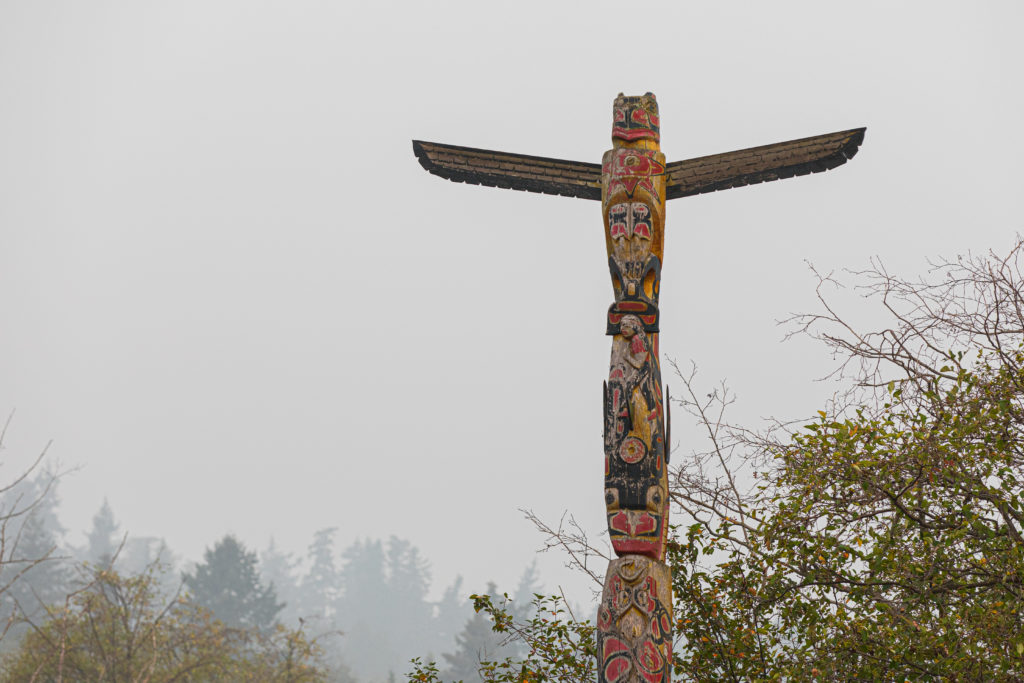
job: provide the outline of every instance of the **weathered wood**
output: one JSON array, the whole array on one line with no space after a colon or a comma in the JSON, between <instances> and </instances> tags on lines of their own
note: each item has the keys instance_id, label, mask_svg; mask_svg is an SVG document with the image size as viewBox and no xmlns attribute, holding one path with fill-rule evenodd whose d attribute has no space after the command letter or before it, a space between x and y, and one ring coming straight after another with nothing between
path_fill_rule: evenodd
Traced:
<instances>
[{"instance_id":1,"label":"weathered wood","mask_svg":"<svg viewBox=\"0 0 1024 683\"><path fill-rule=\"evenodd\" d=\"M863 140L866 128L860 128L669 163L666 167L666 200L826 171L841 165L854 156ZM457 182L595 200L601 199L602 168L599 164L532 156L413 140L414 152L424 169L431 173Z\"/></svg>"},{"instance_id":2,"label":"weathered wood","mask_svg":"<svg viewBox=\"0 0 1024 683\"><path fill-rule=\"evenodd\" d=\"M665 202L670 199L829 170L853 157L864 138L865 128L845 131L666 164L660 149L660 118L654 94L635 97L617 96L613 106L612 149L605 153L601 165L417 141L413 141L414 152L426 171L453 181L589 199L601 199L614 300L607 314L606 333L613 337L609 374L603 390L606 518L611 541L618 558L610 562L598 615L599 682L604 683L671 683L672 613L671 570L665 563L669 507L667 471L669 456L667 406L662 392L659 350L659 286L664 253Z\"/></svg>"},{"instance_id":3,"label":"weathered wood","mask_svg":"<svg viewBox=\"0 0 1024 683\"><path fill-rule=\"evenodd\" d=\"M598 620L599 681L665 683L671 681L671 571L664 562L669 512L667 447L658 343L658 301L664 241L666 177L665 158L659 149L660 133L657 101L652 93L637 97L618 96L613 107L613 148L604 154L602 168L602 206L614 301L608 312L607 333L613 336L609 375L604 392L605 499L608 528L613 548L620 558L609 565Z\"/></svg>"},{"instance_id":4,"label":"weathered wood","mask_svg":"<svg viewBox=\"0 0 1024 683\"><path fill-rule=\"evenodd\" d=\"M613 335L609 375L605 391L604 439L606 512L612 545L618 555L641 554L662 561L667 535L668 499L665 429L658 342L658 298L664 246L665 204L665 157L659 150L658 108L653 94L636 97L619 96L614 104L613 148L604 154L602 168L602 199L607 253L615 300L608 312L607 334Z\"/></svg>"},{"instance_id":5,"label":"weathered wood","mask_svg":"<svg viewBox=\"0 0 1024 683\"><path fill-rule=\"evenodd\" d=\"M630 555L610 561L597 618L597 645L599 664L598 683L670 683L672 671L672 592L670 568L665 564L644 556Z\"/></svg>"},{"instance_id":6,"label":"weathered wood","mask_svg":"<svg viewBox=\"0 0 1024 683\"><path fill-rule=\"evenodd\" d=\"M863 140L866 128L850 130L670 163L667 168L667 198L672 199L826 171L843 164L854 156Z\"/></svg>"},{"instance_id":7,"label":"weathered wood","mask_svg":"<svg viewBox=\"0 0 1024 683\"><path fill-rule=\"evenodd\" d=\"M601 166L597 164L539 157L419 141L413 141L414 152L423 168L433 174L457 182L588 199L601 199Z\"/></svg>"}]
</instances>

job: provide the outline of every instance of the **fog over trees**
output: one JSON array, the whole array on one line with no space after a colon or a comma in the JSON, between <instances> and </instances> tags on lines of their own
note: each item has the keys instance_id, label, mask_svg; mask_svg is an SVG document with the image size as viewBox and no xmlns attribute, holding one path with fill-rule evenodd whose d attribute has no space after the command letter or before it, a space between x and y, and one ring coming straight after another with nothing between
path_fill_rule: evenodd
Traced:
<instances>
[{"instance_id":1,"label":"fog over trees","mask_svg":"<svg viewBox=\"0 0 1024 683\"><path fill-rule=\"evenodd\" d=\"M490 628L490 621L473 610L463 578L457 576L436 601L429 597L433 579L428 558L406 538L361 539L344 548L336 546L334 527L317 530L301 557L284 550L270 537L263 548L250 548L229 532L211 537L202 558L178 558L161 539L131 536L131 521L119 519L109 501L103 498L88 529L68 529L60 520L59 478L54 471L39 468L7 488L0 497L8 542L0 569L0 621L7 630L1 642L3 680L18 680L32 670L51 676L95 676L118 669L123 676L149 674L169 677L190 668L213 680L249 675L261 680L325 680L366 683L403 680L414 656L440 662L448 679L475 681L480 659L515 655ZM541 587L535 566L526 566L514 597L525 606ZM181 648L184 642L203 643L198 649ZM100 634L86 624L108 624ZM73 535L85 540L75 545Z\"/></svg>"}]
</instances>

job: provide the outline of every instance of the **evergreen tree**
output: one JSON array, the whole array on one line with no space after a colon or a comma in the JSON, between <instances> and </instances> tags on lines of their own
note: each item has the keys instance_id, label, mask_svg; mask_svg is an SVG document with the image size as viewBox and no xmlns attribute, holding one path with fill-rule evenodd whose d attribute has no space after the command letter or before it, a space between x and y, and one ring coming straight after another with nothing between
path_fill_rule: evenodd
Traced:
<instances>
[{"instance_id":1,"label":"evergreen tree","mask_svg":"<svg viewBox=\"0 0 1024 683\"><path fill-rule=\"evenodd\" d=\"M540 594L543 589L539 581L540 575L536 566L536 561L533 561L523 572L513 596L513 611L516 617L524 621L532 617L534 609L534 600L536 595Z\"/></svg>"},{"instance_id":2,"label":"evergreen tree","mask_svg":"<svg viewBox=\"0 0 1024 683\"><path fill-rule=\"evenodd\" d=\"M384 551L380 540L356 541L342 553L344 564L340 572L343 594L339 600L339 623L344 627L359 622L372 623L376 621L387 589Z\"/></svg>"},{"instance_id":3,"label":"evergreen tree","mask_svg":"<svg viewBox=\"0 0 1024 683\"><path fill-rule=\"evenodd\" d=\"M452 651L458 635L466 622L473 614L472 607L463 590L463 577L459 576L446 588L440 600L435 603L435 615L433 632L434 636L433 642L425 647L424 651L443 652Z\"/></svg>"},{"instance_id":4,"label":"evergreen tree","mask_svg":"<svg viewBox=\"0 0 1024 683\"><path fill-rule=\"evenodd\" d=\"M51 471L42 471L34 477L22 480L4 492L0 500L0 529L4 538L2 563L0 563L0 586L6 587L0 594L0 632L8 626L6 641L15 642L30 628L29 623L36 623L46 616L44 606L60 602L69 590L71 579L69 568L64 558L62 541L65 531L57 516L58 499L55 488L56 477Z\"/></svg>"},{"instance_id":5,"label":"evergreen tree","mask_svg":"<svg viewBox=\"0 0 1024 683\"><path fill-rule=\"evenodd\" d=\"M133 575L144 573L150 567L156 565L166 565L172 561L172 555L165 542L162 538L154 537L139 537L133 536L126 539L117 563L122 574Z\"/></svg>"},{"instance_id":6,"label":"evergreen tree","mask_svg":"<svg viewBox=\"0 0 1024 683\"><path fill-rule=\"evenodd\" d=\"M337 603L336 624L345 634L342 643L345 659L351 666L357 677L362 680L382 680L399 660L394 649L391 599L386 582L386 564L384 548L379 540L355 541L342 553L344 564L341 570L343 593Z\"/></svg>"},{"instance_id":7,"label":"evergreen tree","mask_svg":"<svg viewBox=\"0 0 1024 683\"><path fill-rule=\"evenodd\" d=\"M104 497L103 504L94 516L92 522L92 527L88 534L88 539L84 555L86 561L99 566L110 566L120 543L118 535L119 527L115 520L112 510L106 497Z\"/></svg>"},{"instance_id":8,"label":"evergreen tree","mask_svg":"<svg viewBox=\"0 0 1024 683\"><path fill-rule=\"evenodd\" d=\"M132 576L148 573L154 577L161 595L169 598L179 591L181 586L181 576L176 570L177 560L164 539L156 537L127 537L117 560L116 565L119 573L126 576Z\"/></svg>"},{"instance_id":9,"label":"evergreen tree","mask_svg":"<svg viewBox=\"0 0 1024 683\"><path fill-rule=\"evenodd\" d=\"M428 562L409 541L392 536L388 540L386 557L387 565L387 583L389 590L393 591L403 602L422 602L429 588L431 576Z\"/></svg>"},{"instance_id":10,"label":"evergreen tree","mask_svg":"<svg viewBox=\"0 0 1024 683\"><path fill-rule=\"evenodd\" d=\"M17 533L16 547L12 554L12 561L4 567L4 578L13 578L23 570L4 597L16 601L24 615L31 617L42 613L44 606L55 602L64 597L69 580L68 568L62 556L58 532L47 525L45 512L37 509L28 514ZM48 558L43 561L36 563L39 558Z\"/></svg>"},{"instance_id":11,"label":"evergreen tree","mask_svg":"<svg viewBox=\"0 0 1024 683\"><path fill-rule=\"evenodd\" d=\"M249 551L233 536L229 534L204 552L204 562L197 565L193 573L183 575L184 582L195 602L209 610L215 617L232 628L269 630L283 606L278 601L273 587L263 585L259 577L257 553Z\"/></svg>"},{"instance_id":12,"label":"evergreen tree","mask_svg":"<svg viewBox=\"0 0 1024 683\"><path fill-rule=\"evenodd\" d=\"M453 667L442 673L431 657L413 659L406 680L410 683L442 683L441 674L448 680L457 675L465 683L475 683L482 679L490 683L540 683L550 681L562 683L592 683L596 676L595 665L597 661L595 624L577 621L561 596L534 596L530 612L534 615L527 621L518 620L509 610L509 601L504 597L495 600L489 595L473 595L473 605L480 618L467 624L466 633L460 637L460 650L453 655L445 655ZM473 647L474 634L481 641L482 624L490 624L492 632L500 632L500 638L524 644L522 656L510 656L504 646L496 654L485 645Z\"/></svg>"},{"instance_id":13,"label":"evergreen tree","mask_svg":"<svg viewBox=\"0 0 1024 683\"><path fill-rule=\"evenodd\" d=\"M274 589L278 598L283 601L284 607L278 618L290 627L294 628L299 625L299 619L302 615L299 609L300 595L295 572L298 562L292 555L279 549L272 537L266 548L260 552L260 576L263 584Z\"/></svg>"},{"instance_id":14,"label":"evergreen tree","mask_svg":"<svg viewBox=\"0 0 1024 683\"><path fill-rule=\"evenodd\" d=\"M473 614L467 621L462 631L455 638L455 652L443 654L445 665L442 677L444 681L462 681L466 683L475 683L484 681L479 672L481 662L498 660L508 656L502 647L502 635L494 632L492 620L482 611ZM494 583L488 583L487 594L493 596L498 592Z\"/></svg>"},{"instance_id":15,"label":"evergreen tree","mask_svg":"<svg viewBox=\"0 0 1024 683\"><path fill-rule=\"evenodd\" d=\"M319 619L324 625L333 623L334 619L336 602L340 593L341 578L335 564L334 536L337 530L334 526L316 531L307 552L309 568L301 583L300 617L304 619Z\"/></svg>"},{"instance_id":16,"label":"evergreen tree","mask_svg":"<svg viewBox=\"0 0 1024 683\"><path fill-rule=\"evenodd\" d=\"M279 619L289 627L299 629L313 640L321 651L320 662L327 670L329 680L338 683L358 683L342 653L344 636L333 621L333 609L325 610L325 604L332 609L335 598L340 592L340 576L334 566L333 536L336 529L330 528L317 532L309 549L310 569L300 582L295 575L299 562L292 554L282 551L272 539L261 554L260 572L264 585L273 587L285 604Z\"/></svg>"},{"instance_id":17,"label":"evergreen tree","mask_svg":"<svg viewBox=\"0 0 1024 683\"><path fill-rule=\"evenodd\" d=\"M386 576L387 598L381 602L381 626L389 626L388 631L394 658L393 665L398 662L405 662L421 652L424 645L434 651L435 643L421 643L425 635L434 632L434 621L433 606L427 599L431 576L428 562L409 541L392 536L388 540L386 548ZM442 648L449 643L436 643Z\"/></svg>"}]
</instances>

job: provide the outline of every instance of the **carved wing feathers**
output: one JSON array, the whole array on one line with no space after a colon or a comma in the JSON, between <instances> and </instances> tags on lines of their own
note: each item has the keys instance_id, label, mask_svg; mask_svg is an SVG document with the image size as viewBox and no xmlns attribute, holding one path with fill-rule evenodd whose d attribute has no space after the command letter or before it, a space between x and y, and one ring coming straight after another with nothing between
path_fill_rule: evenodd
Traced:
<instances>
[{"instance_id":1,"label":"carved wing feathers","mask_svg":"<svg viewBox=\"0 0 1024 683\"><path fill-rule=\"evenodd\" d=\"M825 171L837 167L853 157L863 141L866 128L859 128L784 142L670 163L666 166L667 184L666 198L672 199Z\"/></svg>"},{"instance_id":2,"label":"carved wing feathers","mask_svg":"<svg viewBox=\"0 0 1024 683\"><path fill-rule=\"evenodd\" d=\"M863 141L866 128L849 130L670 163L666 168L667 200L825 171L837 167L853 157ZM457 182L595 200L601 199L601 165L413 140L414 152L423 168L435 175Z\"/></svg>"},{"instance_id":3,"label":"carved wing feathers","mask_svg":"<svg viewBox=\"0 0 1024 683\"><path fill-rule=\"evenodd\" d=\"M457 182L579 198L601 200L601 165L597 164L547 158L413 140L413 150L423 168L432 174Z\"/></svg>"}]
</instances>

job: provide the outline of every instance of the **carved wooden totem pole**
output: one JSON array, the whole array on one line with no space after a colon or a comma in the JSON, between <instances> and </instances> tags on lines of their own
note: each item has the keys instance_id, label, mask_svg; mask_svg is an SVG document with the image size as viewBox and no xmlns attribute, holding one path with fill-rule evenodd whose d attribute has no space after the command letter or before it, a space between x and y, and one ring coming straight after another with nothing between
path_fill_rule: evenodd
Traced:
<instances>
[{"instance_id":1,"label":"carved wooden totem pole","mask_svg":"<svg viewBox=\"0 0 1024 683\"><path fill-rule=\"evenodd\" d=\"M422 166L433 174L458 182L601 200L614 301L607 314L606 334L613 337L609 375L604 387L604 458L606 518L612 545L618 557L609 564L598 614L598 680L602 683L670 683L672 670L672 609L671 570L665 562L669 504L668 479L669 439L659 360L659 286L664 253L665 200L828 170L844 163L855 154L865 135L862 128L667 164L660 150L660 120L655 96L649 93L636 97L618 96L613 105L612 149L605 153L601 165L414 141L414 151Z\"/></svg>"}]
</instances>

